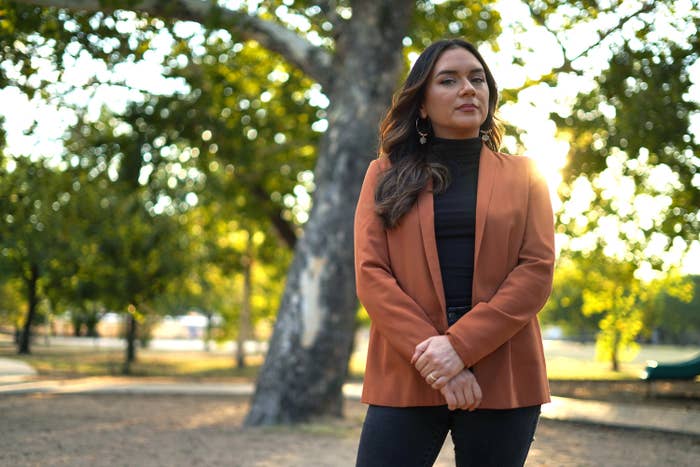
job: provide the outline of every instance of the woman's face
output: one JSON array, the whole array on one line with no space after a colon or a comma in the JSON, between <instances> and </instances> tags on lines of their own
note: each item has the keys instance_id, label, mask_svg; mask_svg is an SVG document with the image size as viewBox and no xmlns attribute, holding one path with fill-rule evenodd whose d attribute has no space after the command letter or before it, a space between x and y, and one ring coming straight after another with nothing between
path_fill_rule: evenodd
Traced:
<instances>
[{"instance_id":1,"label":"woman's face","mask_svg":"<svg viewBox=\"0 0 700 467\"><path fill-rule=\"evenodd\" d=\"M424 100L420 108L421 117L430 119L435 136L443 138L456 139L478 137L480 127L487 117L488 113L489 91L485 72L482 65L472 53L461 47L456 47L443 52L437 61L426 84Z\"/></svg>"}]
</instances>

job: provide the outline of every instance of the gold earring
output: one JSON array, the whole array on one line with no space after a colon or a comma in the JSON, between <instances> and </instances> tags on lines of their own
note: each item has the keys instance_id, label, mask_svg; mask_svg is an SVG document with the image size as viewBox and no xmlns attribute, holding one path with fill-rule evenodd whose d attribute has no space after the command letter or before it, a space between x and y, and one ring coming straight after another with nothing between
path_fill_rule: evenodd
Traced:
<instances>
[{"instance_id":1,"label":"gold earring","mask_svg":"<svg viewBox=\"0 0 700 467\"><path fill-rule=\"evenodd\" d=\"M430 127L430 123L429 119L425 119L428 123L428 128L422 130L419 126L420 117L417 117L415 124L416 129L419 135L420 136L419 141L421 145L425 145L427 142L427 137L429 134Z\"/></svg>"}]
</instances>

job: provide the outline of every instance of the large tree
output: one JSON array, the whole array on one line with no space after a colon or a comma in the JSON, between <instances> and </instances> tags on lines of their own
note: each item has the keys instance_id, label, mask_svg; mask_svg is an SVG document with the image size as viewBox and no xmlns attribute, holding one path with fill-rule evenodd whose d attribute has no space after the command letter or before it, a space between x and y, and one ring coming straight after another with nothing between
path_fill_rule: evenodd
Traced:
<instances>
[{"instance_id":1,"label":"large tree","mask_svg":"<svg viewBox=\"0 0 700 467\"><path fill-rule=\"evenodd\" d=\"M213 7L208 2L182 1L174 9L166 3L154 1L129 2L128 8L150 15L198 21L212 28L223 28L246 40L253 40L280 54L320 84L330 103L327 113L328 126L319 145L317 162L314 173L315 190L312 210L303 235L296 243L294 256L265 365L261 370L248 422L252 425L299 421L318 414L341 414L342 388L352 343L356 302L352 254L352 214L365 169L376 153L376 128L405 67L402 51L412 21L416 18L413 36L418 45L446 32L448 23L453 32L461 32L465 26L458 19L474 15L474 27L468 33L477 43L493 30L494 17L483 2L474 2L467 6L454 1L440 7L418 1L420 15L414 16L415 3L403 0L359 0L349 2L286 2L289 6L273 2L259 2L255 14ZM46 6L107 12L119 4L67 0L26 2ZM286 14L306 19L307 24L293 28L279 19ZM433 34L426 33L432 19L446 12L450 20L433 28Z\"/></svg>"}]
</instances>

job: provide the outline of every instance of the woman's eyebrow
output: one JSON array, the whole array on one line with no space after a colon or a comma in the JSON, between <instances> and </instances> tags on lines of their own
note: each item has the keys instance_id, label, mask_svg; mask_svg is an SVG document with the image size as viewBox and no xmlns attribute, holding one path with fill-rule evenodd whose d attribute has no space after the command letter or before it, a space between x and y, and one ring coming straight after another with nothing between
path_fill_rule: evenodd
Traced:
<instances>
[{"instance_id":1,"label":"woman's eyebrow","mask_svg":"<svg viewBox=\"0 0 700 467\"><path fill-rule=\"evenodd\" d=\"M435 77L437 77L441 75L453 75L458 74L460 73L456 70L448 69L438 71L435 75ZM484 73L484 69L480 67L479 67L469 70L468 73L470 75L478 73Z\"/></svg>"}]
</instances>

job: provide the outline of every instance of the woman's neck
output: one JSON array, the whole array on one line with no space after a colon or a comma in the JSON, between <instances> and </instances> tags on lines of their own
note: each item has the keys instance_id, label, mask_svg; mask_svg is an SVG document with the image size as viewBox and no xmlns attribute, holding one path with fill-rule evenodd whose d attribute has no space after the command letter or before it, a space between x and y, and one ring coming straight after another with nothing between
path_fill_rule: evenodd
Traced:
<instances>
[{"instance_id":1,"label":"woman's neck","mask_svg":"<svg viewBox=\"0 0 700 467\"><path fill-rule=\"evenodd\" d=\"M462 139L451 139L434 137L431 142L431 152L438 157L445 157L449 158L456 157L474 157L479 155L482 145L481 138L477 137Z\"/></svg>"}]
</instances>

